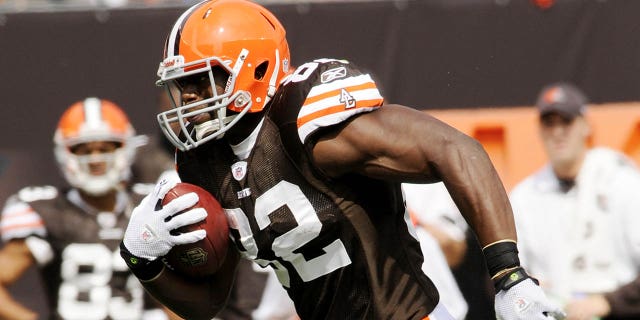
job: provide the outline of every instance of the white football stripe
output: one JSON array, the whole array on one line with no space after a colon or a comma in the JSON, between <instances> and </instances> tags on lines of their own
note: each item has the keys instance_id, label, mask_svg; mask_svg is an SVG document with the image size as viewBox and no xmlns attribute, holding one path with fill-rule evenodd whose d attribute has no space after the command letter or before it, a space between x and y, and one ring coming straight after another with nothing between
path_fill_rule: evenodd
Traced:
<instances>
[{"instance_id":1,"label":"white football stripe","mask_svg":"<svg viewBox=\"0 0 640 320\"><path fill-rule=\"evenodd\" d=\"M174 25L170 33L169 38L167 42L167 47L166 49L167 55L165 56L170 57L177 55L174 51L176 39L181 26L182 26L184 20L191 15L192 11L193 11L206 1L203 1L195 5L194 5L182 14L178 19Z\"/></svg>"},{"instance_id":2,"label":"white football stripe","mask_svg":"<svg viewBox=\"0 0 640 320\"><path fill-rule=\"evenodd\" d=\"M339 91L336 95L332 96L326 98L307 105L301 108L298 117L303 117L323 109L335 106L341 104L340 100L340 94ZM382 99L380 92L375 88L369 88L371 89L366 89L354 91L347 91L358 101L367 100Z\"/></svg>"},{"instance_id":3,"label":"white football stripe","mask_svg":"<svg viewBox=\"0 0 640 320\"><path fill-rule=\"evenodd\" d=\"M101 111L101 101L97 98L91 97L85 99L83 103L83 107L85 118L85 125L89 128L99 128L103 122Z\"/></svg>"}]
</instances>

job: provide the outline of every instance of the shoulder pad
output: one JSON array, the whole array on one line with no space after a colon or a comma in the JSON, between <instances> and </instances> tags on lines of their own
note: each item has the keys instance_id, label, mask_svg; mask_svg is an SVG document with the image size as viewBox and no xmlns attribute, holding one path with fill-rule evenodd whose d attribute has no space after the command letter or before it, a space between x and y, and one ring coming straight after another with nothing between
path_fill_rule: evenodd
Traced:
<instances>
[{"instance_id":1,"label":"shoulder pad","mask_svg":"<svg viewBox=\"0 0 640 320\"><path fill-rule=\"evenodd\" d=\"M24 202L31 202L45 200L49 200L53 199L57 197L59 193L56 187L48 185L43 186L32 186L26 187L17 192L17 196L18 200Z\"/></svg>"},{"instance_id":2,"label":"shoulder pad","mask_svg":"<svg viewBox=\"0 0 640 320\"><path fill-rule=\"evenodd\" d=\"M304 143L307 137L319 128L331 126L340 123L357 114L374 110L380 107L383 102L383 98L375 82L369 74L362 71L352 64L345 60L327 59L318 59L302 65L285 81L284 85L292 83L304 83L304 99L301 104L297 118L298 133L300 141Z\"/></svg>"},{"instance_id":3,"label":"shoulder pad","mask_svg":"<svg viewBox=\"0 0 640 320\"><path fill-rule=\"evenodd\" d=\"M8 199L2 211L2 218L0 221L0 232L3 241L8 241L12 239L24 239L32 235L44 237L47 233L44 221L38 212L34 208L32 203L38 201L45 201L55 199L58 195L58 190L52 186L25 187L19 191Z\"/></svg>"}]
</instances>

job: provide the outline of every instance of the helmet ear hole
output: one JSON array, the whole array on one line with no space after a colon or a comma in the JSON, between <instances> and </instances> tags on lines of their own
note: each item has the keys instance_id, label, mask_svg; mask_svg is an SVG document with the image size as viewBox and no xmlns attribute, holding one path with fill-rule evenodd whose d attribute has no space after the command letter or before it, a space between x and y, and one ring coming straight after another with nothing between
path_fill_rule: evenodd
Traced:
<instances>
[{"instance_id":1,"label":"helmet ear hole","mask_svg":"<svg viewBox=\"0 0 640 320\"><path fill-rule=\"evenodd\" d=\"M264 77L267 71L269 63L269 61L265 61L258 65L255 70L254 75L255 80L262 80Z\"/></svg>"}]
</instances>

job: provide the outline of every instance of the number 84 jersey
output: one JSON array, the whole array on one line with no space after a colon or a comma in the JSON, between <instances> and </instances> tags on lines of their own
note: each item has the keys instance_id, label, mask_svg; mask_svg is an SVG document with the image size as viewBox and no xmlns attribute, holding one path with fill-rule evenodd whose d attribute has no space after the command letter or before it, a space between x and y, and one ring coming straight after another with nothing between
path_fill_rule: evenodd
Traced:
<instances>
[{"instance_id":1,"label":"number 84 jersey","mask_svg":"<svg viewBox=\"0 0 640 320\"><path fill-rule=\"evenodd\" d=\"M426 317L439 300L433 283L420 271L423 260L418 242L410 233L399 184L385 182L353 174L332 180L314 165L310 152L323 129L340 125L345 121L363 112L373 112L382 105L383 100L372 78L346 61L322 59L301 65L283 84L276 94L260 125L242 146L231 147L223 140L217 140L177 155L178 171L183 181L203 186L219 200L228 216L234 242L244 257L254 260L264 267L271 266L295 303L298 314L304 319L420 319Z\"/></svg>"},{"instance_id":2,"label":"number 84 jersey","mask_svg":"<svg viewBox=\"0 0 640 320\"><path fill-rule=\"evenodd\" d=\"M24 239L34 258L39 264L43 282L47 290L47 297L51 314L50 319L78 319L95 320L142 319L146 298L142 287L136 278L132 275L119 255L119 243L125 230L133 203L141 201L142 195L122 191L118 195L118 204L113 212L100 212L82 200L77 189L61 191L51 186L26 187L10 198L3 210L0 226L3 241L9 241L13 239Z\"/></svg>"}]
</instances>

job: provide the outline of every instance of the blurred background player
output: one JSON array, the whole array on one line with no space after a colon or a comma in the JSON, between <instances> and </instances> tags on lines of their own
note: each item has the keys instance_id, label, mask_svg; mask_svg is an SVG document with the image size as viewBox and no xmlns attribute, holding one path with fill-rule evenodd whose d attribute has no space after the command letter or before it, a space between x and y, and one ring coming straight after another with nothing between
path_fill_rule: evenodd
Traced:
<instances>
[{"instance_id":1,"label":"blurred background player","mask_svg":"<svg viewBox=\"0 0 640 320\"><path fill-rule=\"evenodd\" d=\"M60 169L70 186L62 189L51 186L26 187L10 198L3 209L0 229L4 245L0 251L0 319L36 319L40 316L21 305L8 294L6 287L16 281L30 266L37 264L41 272L52 319L167 319L166 315L158 309L144 310L151 304L145 303L146 296L138 281L131 274L118 253L118 246L134 204L144 196L128 190L126 184L131 174L130 170L137 148L145 143L146 137L137 136L125 113L115 103L91 97L71 105L61 116L54 137L54 153Z\"/></svg>"},{"instance_id":2,"label":"blurred background player","mask_svg":"<svg viewBox=\"0 0 640 320\"><path fill-rule=\"evenodd\" d=\"M422 269L433 281L440 293L440 299L455 320L465 320L469 307L452 272L452 268L459 266L463 259L466 251L466 238L465 234L468 227L462 216L442 183L424 184L413 184L403 183L402 188L404 193L407 208L411 215L424 257L429 257L424 260Z\"/></svg>"},{"instance_id":3,"label":"blurred background player","mask_svg":"<svg viewBox=\"0 0 640 320\"><path fill-rule=\"evenodd\" d=\"M147 143L139 148L137 154L144 155L137 157L131 167L132 174L130 180L133 184L133 188L145 194L153 190L156 183L165 177L170 176L177 178L177 173L175 169L175 147L168 142L164 137L160 129L156 129L152 134L147 135L148 139ZM168 99L165 91L160 91L157 95L156 101L158 110L163 111L167 110L171 108L171 103Z\"/></svg>"},{"instance_id":4,"label":"blurred background player","mask_svg":"<svg viewBox=\"0 0 640 320\"><path fill-rule=\"evenodd\" d=\"M636 278L640 269L640 208L640 174L630 159L616 151L604 148L592 148L589 142L591 128L586 118L587 99L581 90L569 83L556 83L545 87L540 93L537 102L540 119L540 135L549 163L516 186L510 195L515 215L519 238L518 244L523 265L536 277L549 296L559 300L564 304L568 319L593 319L607 316L607 319L640 319L637 283L622 287Z\"/></svg>"}]
</instances>

